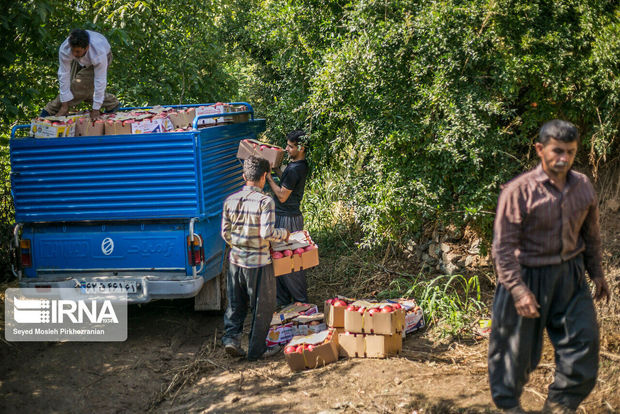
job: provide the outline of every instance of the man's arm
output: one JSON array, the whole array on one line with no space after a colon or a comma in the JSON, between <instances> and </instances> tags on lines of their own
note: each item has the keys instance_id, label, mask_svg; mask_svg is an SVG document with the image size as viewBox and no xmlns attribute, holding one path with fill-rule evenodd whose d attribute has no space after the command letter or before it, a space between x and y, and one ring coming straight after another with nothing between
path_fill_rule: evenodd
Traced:
<instances>
[{"instance_id":1,"label":"man's arm","mask_svg":"<svg viewBox=\"0 0 620 414\"><path fill-rule=\"evenodd\" d=\"M494 236L492 248L492 252L498 276L498 280L512 295L517 313L523 317L534 318L540 316L538 310L539 306L534 295L521 279L521 267L516 256L516 252L519 247L523 207L518 189L511 190L505 190L500 194L494 226Z\"/></svg>"},{"instance_id":2,"label":"man's arm","mask_svg":"<svg viewBox=\"0 0 620 414\"><path fill-rule=\"evenodd\" d=\"M283 186L278 186L275 182L273 178L269 173L267 176L267 180L273 192L280 202L282 203L286 202L292 192L293 191Z\"/></svg>"},{"instance_id":3,"label":"man's arm","mask_svg":"<svg viewBox=\"0 0 620 414\"><path fill-rule=\"evenodd\" d=\"M225 201L222 215L221 236L228 245L232 247L231 240L231 230L232 224L230 220L229 214L226 203Z\"/></svg>"},{"instance_id":4,"label":"man's arm","mask_svg":"<svg viewBox=\"0 0 620 414\"><path fill-rule=\"evenodd\" d=\"M68 102L72 100L74 97L70 89L71 83L70 75L72 58L67 40L59 47L59 67L58 74L61 108L55 115L60 116L64 116L68 111Z\"/></svg>"},{"instance_id":5,"label":"man's arm","mask_svg":"<svg viewBox=\"0 0 620 414\"><path fill-rule=\"evenodd\" d=\"M94 82L93 103L92 107L93 111L100 111L104 98L105 91L107 86L107 71L108 65L107 56L102 56L97 63L93 65L94 73Z\"/></svg>"},{"instance_id":6,"label":"man's arm","mask_svg":"<svg viewBox=\"0 0 620 414\"><path fill-rule=\"evenodd\" d=\"M290 234L288 230L283 228L275 228L275 202L269 197L260 204L262 204L259 233L261 238L270 241L287 241Z\"/></svg>"},{"instance_id":7,"label":"man's arm","mask_svg":"<svg viewBox=\"0 0 620 414\"><path fill-rule=\"evenodd\" d=\"M602 267L600 230L598 201L595 195L593 201L589 208L588 213L583 223L580 233L585 243L584 258L584 265L591 279L595 285L594 300L600 300L604 298L609 302L611 295L611 291L605 279Z\"/></svg>"}]
</instances>

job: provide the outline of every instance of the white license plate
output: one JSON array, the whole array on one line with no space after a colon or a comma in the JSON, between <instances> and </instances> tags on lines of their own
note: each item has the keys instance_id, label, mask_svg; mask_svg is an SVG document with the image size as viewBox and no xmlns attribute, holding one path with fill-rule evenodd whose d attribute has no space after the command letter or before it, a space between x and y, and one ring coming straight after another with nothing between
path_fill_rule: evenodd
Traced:
<instances>
[{"instance_id":1,"label":"white license plate","mask_svg":"<svg viewBox=\"0 0 620 414\"><path fill-rule=\"evenodd\" d=\"M82 281L80 285L82 292L87 294L108 293L129 293L127 294L137 293L139 287L138 282L134 281L117 280L113 281L104 281L88 282Z\"/></svg>"}]
</instances>

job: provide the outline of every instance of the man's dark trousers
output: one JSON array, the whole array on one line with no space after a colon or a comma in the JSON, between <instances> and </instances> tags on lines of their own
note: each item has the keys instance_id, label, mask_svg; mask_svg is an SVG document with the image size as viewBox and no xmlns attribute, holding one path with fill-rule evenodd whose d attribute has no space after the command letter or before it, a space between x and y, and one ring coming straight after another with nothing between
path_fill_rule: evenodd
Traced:
<instances>
[{"instance_id":1,"label":"man's dark trousers","mask_svg":"<svg viewBox=\"0 0 620 414\"><path fill-rule=\"evenodd\" d=\"M276 278L277 288L277 306L285 306L293 302L308 303L307 290L307 281L304 269L300 271L280 276ZM288 216L276 214L275 228L285 228L291 232L303 230L303 215Z\"/></svg>"},{"instance_id":2,"label":"man's dark trousers","mask_svg":"<svg viewBox=\"0 0 620 414\"><path fill-rule=\"evenodd\" d=\"M539 363L543 344L543 332L545 328L555 349L556 371L554 381L549 387L548 399L574 410L587 397L595 385L598 369L599 333L593 301L585 277L585 272L582 255L560 264L540 267L522 267L522 278L540 305L540 318L525 318L518 315L511 294L501 285L497 287L493 305L492 327L489 346L488 366L492 398L499 408L511 408L517 406L524 386L530 374Z\"/></svg>"},{"instance_id":3,"label":"man's dark trousers","mask_svg":"<svg viewBox=\"0 0 620 414\"><path fill-rule=\"evenodd\" d=\"M228 305L224 316L225 334L222 340L224 344L233 343L239 344L247 311L249 306L252 311L247 358L251 360L258 359L266 350L266 340L276 303L276 287L272 264L256 268L244 268L230 263L227 278L227 293Z\"/></svg>"}]
</instances>

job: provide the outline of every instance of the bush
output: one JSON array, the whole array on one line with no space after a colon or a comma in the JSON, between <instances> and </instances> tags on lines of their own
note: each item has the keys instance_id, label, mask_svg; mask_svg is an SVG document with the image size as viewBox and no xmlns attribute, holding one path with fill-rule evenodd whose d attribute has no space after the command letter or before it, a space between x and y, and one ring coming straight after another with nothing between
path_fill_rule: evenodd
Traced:
<instances>
[{"instance_id":1,"label":"bush","mask_svg":"<svg viewBox=\"0 0 620 414\"><path fill-rule=\"evenodd\" d=\"M500 184L537 163L531 145L542 122L559 117L574 122L582 132L583 144L577 167L595 173L599 163L618 149L617 131L620 120L618 108L620 38L618 20L619 7L615 1L539 0L525 3L511 0L483 1L360 1L334 1L270 2L250 9L230 26L240 33L234 37L235 51L252 63L254 76L247 93L271 122L268 134L279 136L285 131L301 125L312 130L315 178L327 169L342 177L339 198L354 212L356 222L363 232L362 246L376 246L388 241L402 243L418 233L425 223L439 221L461 225L468 221L489 236Z\"/></svg>"}]
</instances>

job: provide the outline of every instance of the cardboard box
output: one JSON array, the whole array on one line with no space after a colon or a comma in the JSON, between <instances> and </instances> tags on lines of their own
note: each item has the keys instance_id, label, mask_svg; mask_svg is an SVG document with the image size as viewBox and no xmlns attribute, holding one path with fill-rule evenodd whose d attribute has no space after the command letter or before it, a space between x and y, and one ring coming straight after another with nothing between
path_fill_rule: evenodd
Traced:
<instances>
[{"instance_id":1,"label":"cardboard box","mask_svg":"<svg viewBox=\"0 0 620 414\"><path fill-rule=\"evenodd\" d=\"M190 127L193 120L193 116L190 121L186 112L173 111L168 114L168 117L176 129L181 128L186 128Z\"/></svg>"},{"instance_id":2,"label":"cardboard box","mask_svg":"<svg viewBox=\"0 0 620 414\"><path fill-rule=\"evenodd\" d=\"M341 356L365 358L384 358L393 355L398 355L402 350L402 336L399 334L388 335L368 334L346 332L338 334L339 353Z\"/></svg>"},{"instance_id":3,"label":"cardboard box","mask_svg":"<svg viewBox=\"0 0 620 414\"><path fill-rule=\"evenodd\" d=\"M263 143L259 141L251 139L245 139L240 142L237 154L237 158L244 160L252 156L254 156L268 160L272 169L280 167L284 158L285 152L282 148L274 145Z\"/></svg>"},{"instance_id":4,"label":"cardboard box","mask_svg":"<svg viewBox=\"0 0 620 414\"><path fill-rule=\"evenodd\" d=\"M307 336L297 336L292 339L287 346L314 345L312 351L304 350L300 353L285 353L285 358L290 368L294 371L300 371L306 369L311 369L323 366L332 362L337 361L338 357L338 336L334 330L326 330Z\"/></svg>"},{"instance_id":5,"label":"cardboard box","mask_svg":"<svg viewBox=\"0 0 620 414\"><path fill-rule=\"evenodd\" d=\"M287 344L295 335L295 331L293 322L289 322L284 324L271 326L267 334L266 343L268 347Z\"/></svg>"},{"instance_id":6,"label":"cardboard box","mask_svg":"<svg viewBox=\"0 0 620 414\"><path fill-rule=\"evenodd\" d=\"M346 309L346 306L342 307L334 306L326 300L324 307L325 320L329 328L344 328L344 313ZM339 296L336 298L342 300L348 304L354 302L354 299Z\"/></svg>"},{"instance_id":7,"label":"cardboard box","mask_svg":"<svg viewBox=\"0 0 620 414\"><path fill-rule=\"evenodd\" d=\"M311 315L303 315L296 317L293 321L293 330L295 336L304 336L319 332L327 329L327 326L324 322L324 313L315 313Z\"/></svg>"},{"instance_id":8,"label":"cardboard box","mask_svg":"<svg viewBox=\"0 0 620 414\"><path fill-rule=\"evenodd\" d=\"M148 133L161 133L169 131L174 129L172 122L166 117L154 117L131 123L131 133L135 134Z\"/></svg>"},{"instance_id":9,"label":"cardboard box","mask_svg":"<svg viewBox=\"0 0 620 414\"><path fill-rule=\"evenodd\" d=\"M397 300L401 305L405 311L405 323L404 336L409 333L417 331L425 326L425 322L424 318L423 311L417 304L414 300Z\"/></svg>"},{"instance_id":10,"label":"cardboard box","mask_svg":"<svg viewBox=\"0 0 620 414\"><path fill-rule=\"evenodd\" d=\"M215 105L202 106L195 108L195 116L205 115L224 114L222 113L232 112L232 106L228 104L220 103L213 104ZM202 119L198 121L198 126L205 125L213 124L232 123L233 121L233 115L226 115L226 116L210 118Z\"/></svg>"},{"instance_id":11,"label":"cardboard box","mask_svg":"<svg viewBox=\"0 0 620 414\"><path fill-rule=\"evenodd\" d=\"M248 122L250 119L250 115L251 114L247 113L246 114L234 115L233 118L233 122L235 123L239 123ZM244 112L248 110L249 109L245 106L236 106L238 107L234 107L232 111L235 112Z\"/></svg>"},{"instance_id":12,"label":"cardboard box","mask_svg":"<svg viewBox=\"0 0 620 414\"><path fill-rule=\"evenodd\" d=\"M287 256L277 259L272 258L275 277L314 267L319 264L318 247L317 245L313 250L305 251L300 254L294 254L291 256Z\"/></svg>"},{"instance_id":13,"label":"cardboard box","mask_svg":"<svg viewBox=\"0 0 620 414\"><path fill-rule=\"evenodd\" d=\"M267 335L266 342L268 346L280 345L285 344L291 340L296 334L296 327L293 321L300 316L306 316L315 314L319 311L317 305L311 304L295 303L286 307L279 312L274 313L271 323L270 329Z\"/></svg>"},{"instance_id":14,"label":"cardboard box","mask_svg":"<svg viewBox=\"0 0 620 414\"><path fill-rule=\"evenodd\" d=\"M405 326L405 311L402 309L396 309L390 312L376 312L374 314L368 311L373 308L377 308L390 303L382 303L380 304L363 301L355 301L352 305L366 308L366 312L344 310L344 329L349 332L356 333L365 333L387 335L391 335L404 332Z\"/></svg>"},{"instance_id":15,"label":"cardboard box","mask_svg":"<svg viewBox=\"0 0 620 414\"><path fill-rule=\"evenodd\" d=\"M38 119L31 121L31 128L30 132L32 137L39 138L71 137L75 136L75 121L54 121L46 118L45 120Z\"/></svg>"},{"instance_id":16,"label":"cardboard box","mask_svg":"<svg viewBox=\"0 0 620 414\"><path fill-rule=\"evenodd\" d=\"M93 122L89 117L84 117L77 119L75 132L75 136L97 136L104 135L105 121L101 119Z\"/></svg>"},{"instance_id":17,"label":"cardboard box","mask_svg":"<svg viewBox=\"0 0 620 414\"><path fill-rule=\"evenodd\" d=\"M131 119L113 119L115 118L106 120L105 125L105 135L123 135L132 134L132 128L131 126L135 121Z\"/></svg>"}]
</instances>

